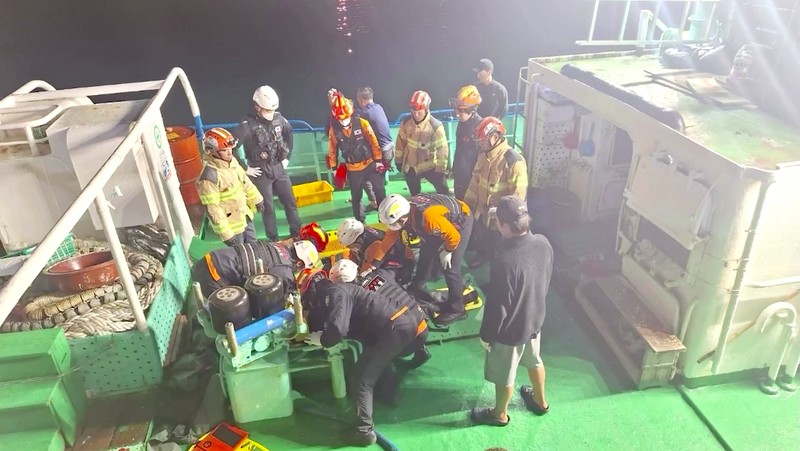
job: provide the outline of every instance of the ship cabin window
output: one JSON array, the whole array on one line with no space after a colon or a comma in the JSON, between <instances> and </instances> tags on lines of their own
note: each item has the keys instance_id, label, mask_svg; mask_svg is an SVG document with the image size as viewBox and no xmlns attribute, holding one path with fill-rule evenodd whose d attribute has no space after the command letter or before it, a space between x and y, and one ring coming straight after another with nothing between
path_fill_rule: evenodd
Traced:
<instances>
[{"instance_id":1,"label":"ship cabin window","mask_svg":"<svg viewBox=\"0 0 800 451\"><path fill-rule=\"evenodd\" d=\"M660 250L665 255L682 268L686 268L690 255L690 251L684 247L677 241L644 217L641 216L635 241L640 242L646 239Z\"/></svg>"},{"instance_id":2,"label":"ship cabin window","mask_svg":"<svg viewBox=\"0 0 800 451\"><path fill-rule=\"evenodd\" d=\"M614 135L613 144L609 158L609 166L629 166L632 160L633 148L633 144L629 134L624 129L617 127Z\"/></svg>"}]
</instances>

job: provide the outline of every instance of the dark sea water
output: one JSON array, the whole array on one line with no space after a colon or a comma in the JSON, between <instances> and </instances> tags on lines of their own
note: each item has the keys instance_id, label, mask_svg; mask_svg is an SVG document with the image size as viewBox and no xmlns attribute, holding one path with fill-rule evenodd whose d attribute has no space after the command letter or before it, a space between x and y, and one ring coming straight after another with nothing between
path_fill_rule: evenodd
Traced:
<instances>
[{"instance_id":1,"label":"dark sea water","mask_svg":"<svg viewBox=\"0 0 800 451\"><path fill-rule=\"evenodd\" d=\"M475 80L472 68L479 58L488 57L495 62L495 78L507 86L512 103L516 96L518 72L529 57L586 51L573 43L587 34L593 1L580 0L149 0L127 1L89 0L3 0L0 18L0 94L5 95L30 79L41 78L60 88L163 78L173 65L185 69L196 92L205 122L239 121L250 109L252 92L261 84L271 84L281 96L281 110L287 117L321 125L327 116L325 93L333 85L353 97L358 86L369 85L375 89L377 101L385 106L391 120L406 110L407 100L415 89L429 90L435 108L445 108L460 86ZM192 123L184 99L171 95L164 112L168 123Z\"/></svg>"}]
</instances>

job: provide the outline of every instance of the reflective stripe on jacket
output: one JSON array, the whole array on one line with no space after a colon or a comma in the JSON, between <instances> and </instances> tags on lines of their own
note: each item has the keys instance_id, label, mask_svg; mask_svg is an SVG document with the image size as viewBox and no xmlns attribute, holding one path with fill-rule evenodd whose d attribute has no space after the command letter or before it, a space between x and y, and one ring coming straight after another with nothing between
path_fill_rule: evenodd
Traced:
<instances>
[{"instance_id":1,"label":"reflective stripe on jacket","mask_svg":"<svg viewBox=\"0 0 800 451\"><path fill-rule=\"evenodd\" d=\"M203 170L196 183L201 203L206 206L212 228L219 236L221 240L226 241L243 232L246 228L248 219L252 219L256 210L256 205L263 201L263 197L250 180L235 158L228 162L209 156L205 156Z\"/></svg>"},{"instance_id":2,"label":"reflective stripe on jacket","mask_svg":"<svg viewBox=\"0 0 800 451\"><path fill-rule=\"evenodd\" d=\"M494 148L487 152L480 152L464 200L474 212L475 219L481 222L485 226L496 229L494 221L490 223L488 213L490 208L496 206L497 202L503 196L515 194L521 198L526 199L528 183L527 168L524 158L513 150L504 139Z\"/></svg>"},{"instance_id":3,"label":"reflective stripe on jacket","mask_svg":"<svg viewBox=\"0 0 800 451\"><path fill-rule=\"evenodd\" d=\"M401 124L398 131L395 152L395 161L402 166L403 173L408 172L412 167L417 175L433 170L440 173L445 173L449 160L449 148L444 128L440 122L429 114L420 123L416 123L412 117L406 118Z\"/></svg>"}]
</instances>

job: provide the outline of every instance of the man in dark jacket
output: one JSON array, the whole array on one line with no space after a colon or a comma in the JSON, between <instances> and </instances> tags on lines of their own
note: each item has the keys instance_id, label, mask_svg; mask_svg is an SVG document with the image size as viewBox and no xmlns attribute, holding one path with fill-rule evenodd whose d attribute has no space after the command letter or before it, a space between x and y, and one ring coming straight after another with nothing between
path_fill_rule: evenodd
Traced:
<instances>
[{"instance_id":1,"label":"man in dark jacket","mask_svg":"<svg viewBox=\"0 0 800 451\"><path fill-rule=\"evenodd\" d=\"M482 100L478 89L471 84L460 88L456 98L452 100L455 115L459 122L456 129L456 139L452 170L455 198L463 201L470 182L479 154L478 143L473 139L475 130L482 119L477 110Z\"/></svg>"},{"instance_id":2,"label":"man in dark jacket","mask_svg":"<svg viewBox=\"0 0 800 451\"><path fill-rule=\"evenodd\" d=\"M264 198L264 206L262 217L267 237L272 241L277 241L279 237L277 228L273 194L277 196L283 206L289 226L291 237L297 237L301 226L291 181L286 171L293 147L292 126L277 110L280 101L274 90L268 86L263 86L257 89L253 96L255 115L251 115L235 129L234 134L243 145L247 161L246 172Z\"/></svg>"},{"instance_id":3,"label":"man in dark jacket","mask_svg":"<svg viewBox=\"0 0 800 451\"><path fill-rule=\"evenodd\" d=\"M487 352L484 373L485 380L495 384L496 402L494 408L473 408L471 418L478 423L505 427L509 421L507 410L513 392L516 371L519 364L527 368L532 385L521 386L520 393L528 409L539 415L547 413L550 407L545 398L545 369L539 353L540 349L541 329L545 315L545 300L553 267L553 249L544 236L530 232L530 219L525 201L515 195L502 197L497 206L497 218L500 232L503 238L500 248L492 260L489 287L480 334L481 343Z\"/></svg>"},{"instance_id":4,"label":"man in dark jacket","mask_svg":"<svg viewBox=\"0 0 800 451\"><path fill-rule=\"evenodd\" d=\"M377 385L387 386L391 392L396 385L393 380L392 363L397 357L408 355L418 348L426 340L427 328L424 314L416 304L404 304L401 299L369 291L354 283L335 283L325 277L322 271L304 270L298 278L297 285L301 293L304 307L309 311L308 322L310 330L323 331L311 333L306 340L309 344L330 347L347 338L360 341L364 347L350 378L350 391L355 402L356 428L348 433L344 440L355 445L367 446L376 442L373 420L373 395Z\"/></svg>"},{"instance_id":5,"label":"man in dark jacket","mask_svg":"<svg viewBox=\"0 0 800 451\"><path fill-rule=\"evenodd\" d=\"M259 241L218 249L208 253L194 264L192 270L193 281L200 283L202 294L207 297L216 290L230 285L243 286L249 277L258 274L257 267L257 260L261 260L265 271L277 276L283 283L285 291L294 287L294 277L296 272L305 267L322 267L316 247L309 241L296 241L290 245L260 240Z\"/></svg>"},{"instance_id":6,"label":"man in dark jacket","mask_svg":"<svg viewBox=\"0 0 800 451\"><path fill-rule=\"evenodd\" d=\"M502 120L508 112L508 94L506 88L500 83L493 78L494 65L491 60L487 58L482 58L474 69L478 80L478 89L480 92L482 100L481 104L478 108L478 114L483 117L495 117Z\"/></svg>"}]
</instances>

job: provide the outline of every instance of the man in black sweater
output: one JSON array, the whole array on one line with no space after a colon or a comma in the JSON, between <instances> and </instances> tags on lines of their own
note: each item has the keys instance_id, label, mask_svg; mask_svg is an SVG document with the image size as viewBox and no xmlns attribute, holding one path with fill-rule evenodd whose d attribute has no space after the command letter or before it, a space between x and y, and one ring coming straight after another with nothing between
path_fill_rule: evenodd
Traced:
<instances>
[{"instance_id":1,"label":"man in black sweater","mask_svg":"<svg viewBox=\"0 0 800 451\"><path fill-rule=\"evenodd\" d=\"M470 416L476 423L500 426L506 426L510 419L506 412L513 393L516 370L520 364L527 368L532 385L521 386L520 393L528 409L539 415L547 413L550 408L545 398L545 369L539 354L540 348L541 329L545 315L545 300L552 272L553 262L553 249L544 236L530 232L530 219L525 201L515 195L502 197L497 206L496 214L499 230L503 238L500 248L491 262L490 281L480 334L481 343L487 352L484 370L484 379L495 384L496 403L494 408L474 408Z\"/></svg>"}]
</instances>

